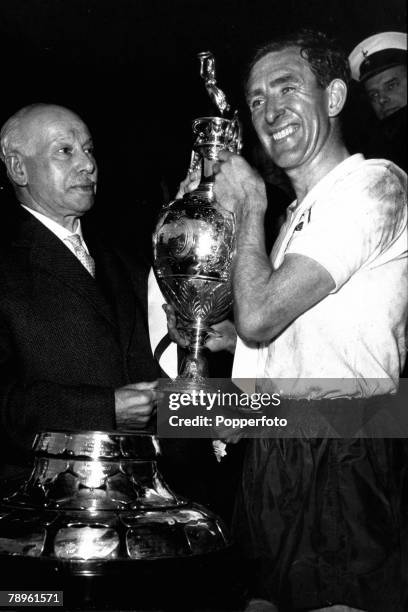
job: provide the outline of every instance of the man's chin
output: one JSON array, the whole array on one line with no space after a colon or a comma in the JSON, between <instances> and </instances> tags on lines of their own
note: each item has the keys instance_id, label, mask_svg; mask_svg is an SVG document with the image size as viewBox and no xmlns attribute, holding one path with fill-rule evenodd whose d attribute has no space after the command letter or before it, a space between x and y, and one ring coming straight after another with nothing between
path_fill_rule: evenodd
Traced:
<instances>
[{"instance_id":1,"label":"man's chin","mask_svg":"<svg viewBox=\"0 0 408 612\"><path fill-rule=\"evenodd\" d=\"M390 117L391 117L401 109L398 108L394 108L383 112L381 119L381 120L386 119L387 119Z\"/></svg>"},{"instance_id":2,"label":"man's chin","mask_svg":"<svg viewBox=\"0 0 408 612\"><path fill-rule=\"evenodd\" d=\"M272 161L283 171L289 170L298 167L300 164L299 155L295 152L291 152L283 152L278 155L271 156Z\"/></svg>"},{"instance_id":3,"label":"man's chin","mask_svg":"<svg viewBox=\"0 0 408 612\"><path fill-rule=\"evenodd\" d=\"M93 207L95 198L93 194L84 194L80 197L76 197L72 204L73 208L79 213L83 214L89 210Z\"/></svg>"}]
</instances>

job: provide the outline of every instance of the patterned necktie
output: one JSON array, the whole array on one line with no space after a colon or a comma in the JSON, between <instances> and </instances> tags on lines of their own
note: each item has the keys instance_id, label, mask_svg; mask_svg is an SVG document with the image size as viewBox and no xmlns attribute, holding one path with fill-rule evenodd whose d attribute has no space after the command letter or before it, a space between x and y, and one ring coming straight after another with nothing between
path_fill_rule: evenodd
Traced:
<instances>
[{"instance_id":1,"label":"patterned necktie","mask_svg":"<svg viewBox=\"0 0 408 612\"><path fill-rule=\"evenodd\" d=\"M95 263L92 257L87 252L83 246L80 236L77 234L72 234L65 239L69 241L74 248L75 255L81 263L91 275L93 277L95 277Z\"/></svg>"}]
</instances>

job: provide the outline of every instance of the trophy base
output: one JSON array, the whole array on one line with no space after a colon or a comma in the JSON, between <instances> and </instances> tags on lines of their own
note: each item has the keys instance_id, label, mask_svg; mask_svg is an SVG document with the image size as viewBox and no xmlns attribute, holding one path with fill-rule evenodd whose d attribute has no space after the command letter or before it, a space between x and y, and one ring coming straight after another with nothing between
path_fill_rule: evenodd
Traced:
<instances>
[{"instance_id":1,"label":"trophy base","mask_svg":"<svg viewBox=\"0 0 408 612\"><path fill-rule=\"evenodd\" d=\"M30 572L30 567L60 570L67 575L85 577L116 576L128 570L137 576L140 564L145 562L190 559L223 552L232 544L222 520L205 508L176 495L166 484L157 466L160 447L156 436L140 433L83 431L79 432L44 432L37 435L34 447L35 460L31 476L6 498L0 498L0 570L13 562Z\"/></svg>"}]
</instances>

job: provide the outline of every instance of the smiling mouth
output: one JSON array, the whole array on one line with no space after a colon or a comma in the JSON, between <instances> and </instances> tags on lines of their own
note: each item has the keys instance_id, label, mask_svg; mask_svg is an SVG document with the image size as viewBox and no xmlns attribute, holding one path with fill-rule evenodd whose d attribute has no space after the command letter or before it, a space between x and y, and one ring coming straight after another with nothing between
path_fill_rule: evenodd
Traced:
<instances>
[{"instance_id":1,"label":"smiling mouth","mask_svg":"<svg viewBox=\"0 0 408 612\"><path fill-rule=\"evenodd\" d=\"M298 126L292 125L288 126L287 126L272 134L272 138L274 142L278 142L284 139L293 134L299 129Z\"/></svg>"},{"instance_id":2,"label":"smiling mouth","mask_svg":"<svg viewBox=\"0 0 408 612\"><path fill-rule=\"evenodd\" d=\"M81 184L72 186L73 189L79 189L87 191L94 191L96 187L95 183L88 183L86 184Z\"/></svg>"}]
</instances>

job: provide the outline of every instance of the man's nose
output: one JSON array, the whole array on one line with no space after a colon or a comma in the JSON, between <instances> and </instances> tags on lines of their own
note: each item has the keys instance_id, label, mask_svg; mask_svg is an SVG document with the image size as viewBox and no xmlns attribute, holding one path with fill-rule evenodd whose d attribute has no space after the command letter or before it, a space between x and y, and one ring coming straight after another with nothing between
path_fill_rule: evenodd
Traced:
<instances>
[{"instance_id":1,"label":"man's nose","mask_svg":"<svg viewBox=\"0 0 408 612\"><path fill-rule=\"evenodd\" d=\"M78 159L77 164L79 171L86 172L90 174L94 173L96 169L96 162L92 155L81 150L78 154Z\"/></svg>"},{"instance_id":2,"label":"man's nose","mask_svg":"<svg viewBox=\"0 0 408 612\"><path fill-rule=\"evenodd\" d=\"M280 102L274 97L270 97L266 102L265 107L265 118L268 123L274 123L277 118L284 113L284 109Z\"/></svg>"},{"instance_id":3,"label":"man's nose","mask_svg":"<svg viewBox=\"0 0 408 612\"><path fill-rule=\"evenodd\" d=\"M389 96L387 92L386 91L382 91L379 95L379 99L378 100L380 105L383 105L389 102Z\"/></svg>"}]
</instances>

